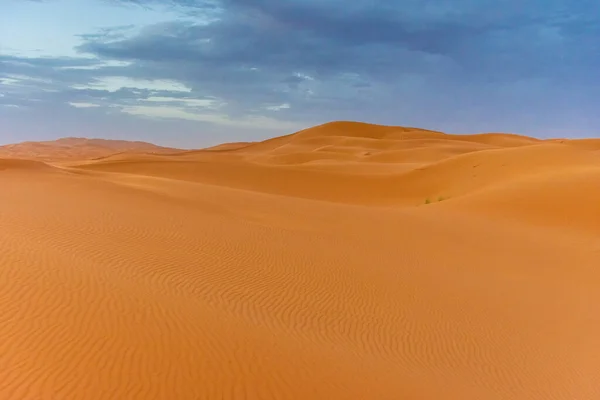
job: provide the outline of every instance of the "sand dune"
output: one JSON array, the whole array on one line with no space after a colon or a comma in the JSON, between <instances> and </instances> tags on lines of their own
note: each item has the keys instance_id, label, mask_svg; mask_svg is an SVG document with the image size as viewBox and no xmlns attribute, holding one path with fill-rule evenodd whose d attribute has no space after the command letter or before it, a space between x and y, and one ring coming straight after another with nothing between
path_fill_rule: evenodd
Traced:
<instances>
[{"instance_id":1,"label":"sand dune","mask_svg":"<svg viewBox=\"0 0 600 400\"><path fill-rule=\"evenodd\" d=\"M600 326L597 315L600 250L600 154L597 140L542 140L507 134L453 135L411 128L336 122L263 142L226 145L195 151L148 152L122 149L78 160L62 156L80 150L59 149L55 159L49 150L36 160L0 159L0 284L0 399L478 399L600 399Z\"/></svg>"},{"instance_id":2,"label":"sand dune","mask_svg":"<svg viewBox=\"0 0 600 400\"><path fill-rule=\"evenodd\" d=\"M226 143L207 148L203 150L210 151L221 151L219 152L226 151L239 150L239 149L247 147L255 143L252 142L232 142L230 143Z\"/></svg>"},{"instance_id":3,"label":"sand dune","mask_svg":"<svg viewBox=\"0 0 600 400\"><path fill-rule=\"evenodd\" d=\"M19 159L4 159L0 158L0 171L7 170L45 170L54 169L49 165L39 161Z\"/></svg>"},{"instance_id":4,"label":"sand dune","mask_svg":"<svg viewBox=\"0 0 600 400\"><path fill-rule=\"evenodd\" d=\"M81 138L64 138L53 141L35 142L26 142L15 144L0 146L0 158L33 159L47 161L74 160L82 160L105 157L117 153L125 152L132 153L139 153L166 154L180 151L180 150L158 146L150 143L119 140L91 139Z\"/></svg>"}]
</instances>

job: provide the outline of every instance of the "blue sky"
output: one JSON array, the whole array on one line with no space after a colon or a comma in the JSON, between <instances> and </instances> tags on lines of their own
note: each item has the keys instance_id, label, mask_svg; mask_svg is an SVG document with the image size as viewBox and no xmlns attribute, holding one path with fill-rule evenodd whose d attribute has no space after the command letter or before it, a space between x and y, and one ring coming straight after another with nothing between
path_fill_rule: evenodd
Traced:
<instances>
[{"instance_id":1,"label":"blue sky","mask_svg":"<svg viewBox=\"0 0 600 400\"><path fill-rule=\"evenodd\" d=\"M510 132L542 137L594 137L600 132L600 33L600 1L588 0L300 0L3 0L0 6L0 143L79 136L145 140L172 146L199 147L227 141L259 140L333 120L352 120L436 129L452 133Z\"/></svg>"}]
</instances>

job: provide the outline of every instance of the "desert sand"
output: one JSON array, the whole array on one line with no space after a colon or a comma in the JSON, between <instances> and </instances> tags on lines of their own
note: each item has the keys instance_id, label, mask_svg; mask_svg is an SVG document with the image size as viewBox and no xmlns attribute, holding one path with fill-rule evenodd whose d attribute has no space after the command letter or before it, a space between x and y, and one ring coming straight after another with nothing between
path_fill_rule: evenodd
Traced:
<instances>
[{"instance_id":1,"label":"desert sand","mask_svg":"<svg viewBox=\"0 0 600 400\"><path fill-rule=\"evenodd\" d=\"M136 141L93 139L69 137L52 141L34 142L26 142L0 146L0 158L21 159L32 159L40 161L44 161L55 162L63 160L77 160L101 158L119 153L136 153L167 154L179 152L181 150L158 146L150 143Z\"/></svg>"},{"instance_id":2,"label":"desert sand","mask_svg":"<svg viewBox=\"0 0 600 400\"><path fill-rule=\"evenodd\" d=\"M152 152L137 148L100 156L77 150L77 156L28 156L24 147L21 159L0 159L0 398L8 400L39 399L246 399L501 400L599 399L600 391L600 140L542 140L510 134L452 135L419 129L346 122L334 122L263 142L230 144L204 150Z\"/></svg>"}]
</instances>

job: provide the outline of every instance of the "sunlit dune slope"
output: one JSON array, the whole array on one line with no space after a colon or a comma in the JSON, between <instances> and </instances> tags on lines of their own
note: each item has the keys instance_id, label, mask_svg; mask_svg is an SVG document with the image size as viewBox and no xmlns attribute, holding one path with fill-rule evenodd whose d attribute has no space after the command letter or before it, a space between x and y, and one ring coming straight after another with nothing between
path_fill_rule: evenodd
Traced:
<instances>
[{"instance_id":1,"label":"sunlit dune slope","mask_svg":"<svg viewBox=\"0 0 600 400\"><path fill-rule=\"evenodd\" d=\"M239 149L247 147L253 144L253 142L232 142L230 143L226 143L218 145L204 149L206 151L226 151L239 150Z\"/></svg>"},{"instance_id":2,"label":"sunlit dune slope","mask_svg":"<svg viewBox=\"0 0 600 400\"><path fill-rule=\"evenodd\" d=\"M328 124L294 134L232 149L223 153L210 151L196 151L166 156L156 155L153 159L115 156L78 165L79 169L136 174L161 177L282 195L356 204L385 205L418 205L433 197L455 198L485 188L537 174L579 167L593 167L598 165L599 155L585 146L543 141L516 135L488 134L470 135L451 135L411 128L374 126L372 133L368 124L355 124L343 122ZM349 127L348 136L344 136L344 127Z\"/></svg>"},{"instance_id":3,"label":"sunlit dune slope","mask_svg":"<svg viewBox=\"0 0 600 400\"><path fill-rule=\"evenodd\" d=\"M563 400L600 398L600 326L597 315L600 250L600 155L595 141L546 141L508 134L453 135L411 128L336 122L258 143L226 145L210 149L159 154L120 152L93 159L49 162L0 158L0 399L45 399L372 400Z\"/></svg>"},{"instance_id":4,"label":"sunlit dune slope","mask_svg":"<svg viewBox=\"0 0 600 400\"><path fill-rule=\"evenodd\" d=\"M588 167L582 167L565 169L564 171L547 171L543 173L532 175L526 178L512 181L456 199L451 202L444 202L435 205L444 208L465 210L473 214L480 213L485 215L527 223L532 223L538 226L555 229L581 230L600 235L600 189L598 183L600 179L600 166Z\"/></svg>"},{"instance_id":5,"label":"sunlit dune slope","mask_svg":"<svg viewBox=\"0 0 600 400\"><path fill-rule=\"evenodd\" d=\"M33 171L37 170L38 171L55 169L49 165L42 162L30 160L14 159L4 159L0 158L0 171L8 170Z\"/></svg>"}]
</instances>

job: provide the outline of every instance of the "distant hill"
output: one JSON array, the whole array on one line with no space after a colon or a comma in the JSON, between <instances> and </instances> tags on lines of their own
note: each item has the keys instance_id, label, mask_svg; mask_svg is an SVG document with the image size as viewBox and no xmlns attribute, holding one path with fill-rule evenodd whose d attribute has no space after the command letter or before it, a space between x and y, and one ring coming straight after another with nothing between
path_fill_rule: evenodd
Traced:
<instances>
[{"instance_id":1,"label":"distant hill","mask_svg":"<svg viewBox=\"0 0 600 400\"><path fill-rule=\"evenodd\" d=\"M175 153L182 150L179 149L164 147L145 142L135 141L79 138L73 137L69 137L52 141L28 142L0 146L0 158L12 158L29 159L45 161L55 161L85 159L104 157L114 154L124 152L161 154L170 153Z\"/></svg>"}]
</instances>

